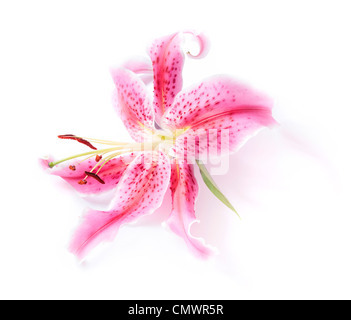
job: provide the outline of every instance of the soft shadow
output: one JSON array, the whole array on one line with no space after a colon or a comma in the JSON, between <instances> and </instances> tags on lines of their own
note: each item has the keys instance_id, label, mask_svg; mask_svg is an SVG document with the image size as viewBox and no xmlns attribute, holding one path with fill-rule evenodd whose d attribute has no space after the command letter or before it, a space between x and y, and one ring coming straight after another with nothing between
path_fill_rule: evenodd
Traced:
<instances>
[{"instance_id":1,"label":"soft shadow","mask_svg":"<svg viewBox=\"0 0 351 320\"><path fill-rule=\"evenodd\" d=\"M262 205L261 198L268 190L273 193L278 191L284 182L281 176L291 169L284 164L287 158L296 156L312 159L316 164L320 165L329 177L335 177L335 171L325 153L321 148L312 143L300 128L292 125L286 126L281 125L275 128L264 130L249 140L237 153L230 155L229 168L227 174L212 176L216 183L242 217L242 221L238 219L236 215L216 198L208 189L201 179L201 175L197 171L197 177L200 187L200 191L196 207L197 217L201 222L193 227L194 234L203 238L219 250L218 261L222 268L232 273L239 268L235 248L241 240L235 237L236 230L240 229L240 224L247 219L260 214L259 209Z\"/></svg>"}]
</instances>

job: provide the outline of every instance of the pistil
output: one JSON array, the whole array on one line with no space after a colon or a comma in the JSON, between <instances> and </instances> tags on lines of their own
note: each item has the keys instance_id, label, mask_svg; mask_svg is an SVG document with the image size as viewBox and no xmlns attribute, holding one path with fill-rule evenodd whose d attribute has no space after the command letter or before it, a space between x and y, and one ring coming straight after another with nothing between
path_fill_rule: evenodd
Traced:
<instances>
[{"instance_id":1,"label":"pistil","mask_svg":"<svg viewBox=\"0 0 351 320\"><path fill-rule=\"evenodd\" d=\"M48 164L50 168L52 168L58 164L66 161L81 157L89 155L95 155L104 152L109 152L114 151L118 148L114 147L116 148L99 149L99 150L82 153L71 156L54 162L51 162Z\"/></svg>"}]
</instances>

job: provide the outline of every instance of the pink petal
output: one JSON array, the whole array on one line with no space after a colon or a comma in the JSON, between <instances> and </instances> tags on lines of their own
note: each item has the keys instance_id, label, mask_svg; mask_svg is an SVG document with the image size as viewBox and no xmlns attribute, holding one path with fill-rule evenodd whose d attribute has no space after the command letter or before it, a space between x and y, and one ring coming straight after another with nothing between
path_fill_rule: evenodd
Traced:
<instances>
[{"instance_id":1,"label":"pink petal","mask_svg":"<svg viewBox=\"0 0 351 320\"><path fill-rule=\"evenodd\" d=\"M150 214L161 205L165 193L169 184L170 174L170 164L167 156L160 152L147 152L139 155L129 166L125 172L118 185L110 211L90 211L86 214L82 223L76 232L72 240L70 247L70 251L77 255L81 259L96 245L103 240L112 240L115 236L120 226L134 220L142 215Z\"/></svg>"},{"instance_id":2,"label":"pink petal","mask_svg":"<svg viewBox=\"0 0 351 320\"><path fill-rule=\"evenodd\" d=\"M152 65L150 59L148 59L144 57L134 57L124 62L124 65L123 63L122 67L131 71L138 74L147 73L151 73L153 72Z\"/></svg>"},{"instance_id":3,"label":"pink petal","mask_svg":"<svg viewBox=\"0 0 351 320\"><path fill-rule=\"evenodd\" d=\"M184 62L184 55L180 46L181 44L180 34L176 33L171 35L160 38L154 41L149 49L149 53L153 64L154 80L154 106L156 121L159 122L163 114L171 105L176 95L182 89L182 77L181 75Z\"/></svg>"},{"instance_id":4,"label":"pink petal","mask_svg":"<svg viewBox=\"0 0 351 320\"><path fill-rule=\"evenodd\" d=\"M99 193L110 190L115 187L116 187L127 167L134 159L138 155L135 153L131 153L122 155L107 162L98 173L99 176L106 184L99 183L96 179L89 177L86 179L87 183L80 185L78 182L86 177L85 171L90 171L98 163L93 159L88 159L81 163L77 160L76 160L56 166L49 170L51 174L59 176L69 183L76 190L81 193L88 194ZM70 169L70 167L74 166L75 170ZM93 171L96 172L98 167Z\"/></svg>"},{"instance_id":5,"label":"pink petal","mask_svg":"<svg viewBox=\"0 0 351 320\"><path fill-rule=\"evenodd\" d=\"M183 134L178 137L173 151L178 159L183 159L190 163L194 163L195 159L201 158L205 161L212 156L222 156L237 151L248 139L256 134L260 130L265 127L274 125L276 123L271 114L270 110L258 107L249 109L229 112L212 117L207 120L200 122L189 129Z\"/></svg>"},{"instance_id":6,"label":"pink petal","mask_svg":"<svg viewBox=\"0 0 351 320\"><path fill-rule=\"evenodd\" d=\"M167 126L173 128L183 128L197 124L214 116L216 117L222 114L234 111L243 111L253 109L261 109L269 111L272 107L272 101L267 97L262 94L255 91L247 86L237 82L231 78L226 76L215 76L204 80L199 84L191 87L178 94L173 103L172 107L168 109L163 118L163 123Z\"/></svg>"},{"instance_id":7,"label":"pink petal","mask_svg":"<svg viewBox=\"0 0 351 320\"><path fill-rule=\"evenodd\" d=\"M167 221L167 224L171 230L184 239L188 246L193 252L201 257L206 258L212 253L209 247L205 246L203 239L192 236L190 230L193 223L197 222L194 206L198 193L198 186L194 174L193 166L183 163L172 163L171 187L172 195L172 211Z\"/></svg>"},{"instance_id":8,"label":"pink petal","mask_svg":"<svg viewBox=\"0 0 351 320\"><path fill-rule=\"evenodd\" d=\"M122 66L122 67L131 71L137 74L144 83L146 84L150 83L153 79L153 70L151 62L151 60L143 57L135 57L125 62Z\"/></svg>"},{"instance_id":9,"label":"pink petal","mask_svg":"<svg viewBox=\"0 0 351 320\"><path fill-rule=\"evenodd\" d=\"M163 120L164 125L174 129L183 128L189 128L186 132L178 137L176 144L177 153L180 158L184 155L192 158L198 154L211 150L209 153L213 154L222 149L221 155L234 151L253 134L263 127L273 125L275 122L271 115L272 101L262 94L225 76L215 76L204 81L198 85L192 87L179 93L175 99L172 106L165 114Z\"/></svg>"},{"instance_id":10,"label":"pink petal","mask_svg":"<svg viewBox=\"0 0 351 320\"><path fill-rule=\"evenodd\" d=\"M135 73L125 69L116 69L111 71L114 82L116 86L116 91L114 92L113 101L116 109L130 134L136 141L140 142L153 130L154 124L154 118L152 104L149 98L145 84L138 77Z\"/></svg>"}]
</instances>

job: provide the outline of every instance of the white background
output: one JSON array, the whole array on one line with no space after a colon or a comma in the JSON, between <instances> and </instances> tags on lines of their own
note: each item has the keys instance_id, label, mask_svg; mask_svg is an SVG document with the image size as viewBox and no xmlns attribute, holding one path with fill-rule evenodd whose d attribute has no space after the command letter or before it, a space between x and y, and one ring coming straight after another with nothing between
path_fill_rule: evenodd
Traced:
<instances>
[{"instance_id":1,"label":"white background","mask_svg":"<svg viewBox=\"0 0 351 320\"><path fill-rule=\"evenodd\" d=\"M1 202L0 229L0 299L351 299L351 258L350 162L351 54L350 35L351 25L349 1L177 1L1 1L0 8ZM170 211L170 194L166 196L164 205L152 216L141 219L136 225L123 227L114 242L100 246L81 264L66 250L69 240L87 203L56 177L45 174L38 165L38 157L51 153L56 159L85 149L71 141L58 140L56 135L71 133L105 139L126 141L128 136L112 107L110 97L113 86L108 70L132 55L146 55L145 48L153 38L188 28L206 32L211 41L211 50L204 60L186 60L184 75L185 86L216 73L227 73L267 93L275 100L274 115L281 126L263 131L231 157L228 175L215 177L218 184L243 217L241 221L213 197L199 178L200 192L196 208L201 224L194 226L194 232L219 249L219 255L208 261L197 260L188 250L182 240L160 225Z\"/></svg>"}]
</instances>

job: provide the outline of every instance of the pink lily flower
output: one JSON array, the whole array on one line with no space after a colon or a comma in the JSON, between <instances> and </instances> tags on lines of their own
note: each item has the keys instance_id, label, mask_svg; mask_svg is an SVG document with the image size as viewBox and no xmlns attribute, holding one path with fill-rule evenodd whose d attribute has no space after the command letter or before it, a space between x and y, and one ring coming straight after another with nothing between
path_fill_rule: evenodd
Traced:
<instances>
[{"instance_id":1,"label":"pink lily flower","mask_svg":"<svg viewBox=\"0 0 351 320\"><path fill-rule=\"evenodd\" d=\"M191 235L191 226L197 219L195 213L195 203L199 189L194 173L195 161L212 154L222 156L235 151L250 137L264 127L270 126L275 123L271 113L272 103L270 99L248 87L239 83L227 76L216 76L208 78L190 88L182 89L182 72L185 55L182 49L183 33L177 33L155 40L150 47L148 61L129 61L122 67L111 71L116 88L114 96L114 105L135 143L124 143L67 135L58 136L63 139L72 139L84 144L93 150L57 161L50 159L43 161L44 166L53 174L61 177L80 193L95 194L116 188L109 209L104 211L89 210L74 235L69 250L81 259L96 245L103 240L112 240L121 226L134 220L141 216L154 212L162 203L165 192L170 188L172 196L172 210L165 222L172 231L182 238L193 252L202 257L211 255L211 249L200 239ZM189 57L197 58L203 56L207 49L205 38L201 35L194 35L199 43L200 50L197 56L187 53ZM148 91L147 86L153 76L153 100ZM109 147L97 149L94 144L104 144Z\"/></svg>"}]
</instances>

